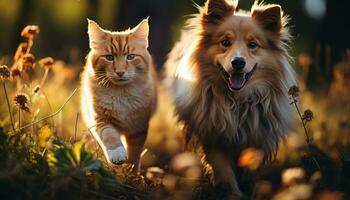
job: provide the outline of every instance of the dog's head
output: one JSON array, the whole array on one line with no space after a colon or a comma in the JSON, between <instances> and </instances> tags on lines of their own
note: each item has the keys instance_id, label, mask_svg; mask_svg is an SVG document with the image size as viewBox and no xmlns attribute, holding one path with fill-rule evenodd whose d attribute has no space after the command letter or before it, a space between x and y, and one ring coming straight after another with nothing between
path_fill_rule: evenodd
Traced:
<instances>
[{"instance_id":1,"label":"dog's head","mask_svg":"<svg viewBox=\"0 0 350 200\"><path fill-rule=\"evenodd\" d=\"M214 79L223 79L227 82L229 89L233 91L242 90L247 87L256 84L273 85L273 79L277 76L283 74L283 66L279 66L283 55L288 55L286 52L286 40L289 40L288 30L285 28L286 20L279 5L274 4L266 5L255 3L252 7L251 12L236 12L237 1L227 0L208 0L203 8L201 8L199 18L201 23L200 34L200 46L205 50L201 52L201 59L215 69L206 69L206 76L218 76Z\"/></svg>"}]
</instances>

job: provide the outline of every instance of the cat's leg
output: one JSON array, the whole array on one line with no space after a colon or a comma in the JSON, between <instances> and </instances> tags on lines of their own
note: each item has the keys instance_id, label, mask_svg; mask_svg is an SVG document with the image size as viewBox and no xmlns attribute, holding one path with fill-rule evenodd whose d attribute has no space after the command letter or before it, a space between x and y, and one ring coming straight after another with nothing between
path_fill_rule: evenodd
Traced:
<instances>
[{"instance_id":1,"label":"cat's leg","mask_svg":"<svg viewBox=\"0 0 350 200\"><path fill-rule=\"evenodd\" d=\"M128 152L128 162L134 165L134 171L139 171L141 166L140 163L140 155L142 152L143 148L147 135L147 129L145 130L134 134L128 135L126 135L127 148Z\"/></svg>"},{"instance_id":2,"label":"cat's leg","mask_svg":"<svg viewBox=\"0 0 350 200\"><path fill-rule=\"evenodd\" d=\"M108 161L113 163L115 164L119 164L124 163L127 159L127 153L124 147L120 138L120 134L119 132L113 125L109 124L102 124L104 125L98 127L97 130L98 135L99 135Z\"/></svg>"}]
</instances>

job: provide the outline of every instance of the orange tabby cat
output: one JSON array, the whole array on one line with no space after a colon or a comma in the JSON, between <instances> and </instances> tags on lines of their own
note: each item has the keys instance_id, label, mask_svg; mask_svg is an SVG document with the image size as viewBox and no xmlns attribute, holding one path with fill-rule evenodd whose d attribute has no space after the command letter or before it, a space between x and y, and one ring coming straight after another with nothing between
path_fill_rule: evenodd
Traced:
<instances>
[{"instance_id":1,"label":"orange tabby cat","mask_svg":"<svg viewBox=\"0 0 350 200\"><path fill-rule=\"evenodd\" d=\"M84 71L82 75L82 110L85 122L92 131L95 138L101 146L108 161L117 164L127 161L133 164L139 169L139 162L140 156L147 134L149 124L149 120L156 107L157 97L155 72L152 59L148 51L148 36L149 30L148 19L146 19L134 28L121 32L112 32L101 29L95 21L88 20L88 31L91 50L87 57L87 63ZM121 134L125 136L127 147L127 152L120 138Z\"/></svg>"}]
</instances>

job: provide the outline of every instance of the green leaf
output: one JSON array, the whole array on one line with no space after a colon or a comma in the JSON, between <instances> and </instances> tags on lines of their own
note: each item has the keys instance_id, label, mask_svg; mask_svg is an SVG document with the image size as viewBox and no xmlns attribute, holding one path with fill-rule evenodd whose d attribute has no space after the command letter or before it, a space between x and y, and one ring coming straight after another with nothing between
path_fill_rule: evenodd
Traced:
<instances>
[{"instance_id":1,"label":"green leaf","mask_svg":"<svg viewBox=\"0 0 350 200\"><path fill-rule=\"evenodd\" d=\"M81 157L81 155L84 150L84 142L82 141L79 142L74 145L73 153L74 151L74 158L78 166L80 165Z\"/></svg>"},{"instance_id":2,"label":"green leaf","mask_svg":"<svg viewBox=\"0 0 350 200\"><path fill-rule=\"evenodd\" d=\"M112 190L119 184L119 180L112 173L105 169L103 165L100 160L94 158L92 154L85 150L85 145L83 141L76 143L73 147L69 147L65 144L60 141L56 140L53 142L54 146L49 152L47 157L47 161L51 170L55 175L65 177L66 174L75 174L79 177L98 177L98 183L111 189ZM75 173L69 173L74 172Z\"/></svg>"},{"instance_id":3,"label":"green leaf","mask_svg":"<svg viewBox=\"0 0 350 200\"><path fill-rule=\"evenodd\" d=\"M49 141L52 136L53 136L53 132L49 126L47 125L43 126L39 131L38 136L38 143L40 147L48 147L49 145Z\"/></svg>"}]
</instances>

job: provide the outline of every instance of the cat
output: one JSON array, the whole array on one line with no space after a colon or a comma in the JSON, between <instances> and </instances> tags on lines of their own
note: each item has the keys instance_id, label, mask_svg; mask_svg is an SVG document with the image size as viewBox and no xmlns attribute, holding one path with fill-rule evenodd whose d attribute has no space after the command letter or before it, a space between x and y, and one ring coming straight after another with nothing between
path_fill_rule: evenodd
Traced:
<instances>
[{"instance_id":1,"label":"cat","mask_svg":"<svg viewBox=\"0 0 350 200\"><path fill-rule=\"evenodd\" d=\"M104 30L95 22L88 19L88 30L90 51L87 56L86 61L86 65L82 74L81 89L81 107L85 123L91 131L102 149L108 162L115 164L128 162L134 165L137 170L140 168L140 157L147 134L150 119L156 108L157 102L157 97L156 74L152 58L148 50L148 40L149 28L148 19L143 20L134 28L119 32L115 32ZM122 134L125 138L127 147L124 146L121 139Z\"/></svg>"}]
</instances>

